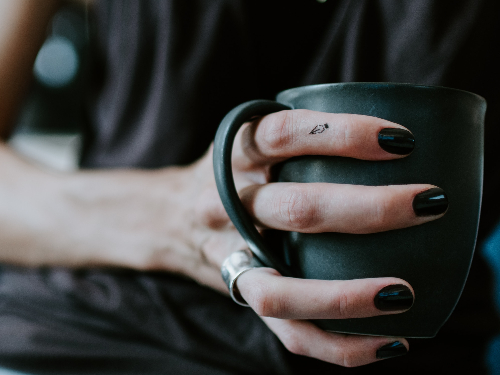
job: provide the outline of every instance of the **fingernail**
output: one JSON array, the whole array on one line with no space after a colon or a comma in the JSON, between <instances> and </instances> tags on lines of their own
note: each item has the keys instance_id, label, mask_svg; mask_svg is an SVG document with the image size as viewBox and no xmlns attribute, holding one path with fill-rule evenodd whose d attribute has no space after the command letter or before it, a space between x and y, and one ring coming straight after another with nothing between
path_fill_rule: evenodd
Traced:
<instances>
[{"instance_id":1,"label":"fingernail","mask_svg":"<svg viewBox=\"0 0 500 375\"><path fill-rule=\"evenodd\" d=\"M438 215L443 213L447 210L448 206L448 199L443 189L439 188L432 188L416 195L413 201L413 210L417 216L427 216Z\"/></svg>"},{"instance_id":2,"label":"fingernail","mask_svg":"<svg viewBox=\"0 0 500 375\"><path fill-rule=\"evenodd\" d=\"M390 343L383 346L378 349L376 353L376 358L379 359L384 359L391 358L404 355L407 354L408 350L406 348L401 342L397 341L396 342Z\"/></svg>"},{"instance_id":3,"label":"fingernail","mask_svg":"<svg viewBox=\"0 0 500 375\"><path fill-rule=\"evenodd\" d=\"M407 286L400 284L390 285L385 287L379 291L374 300L376 308L383 311L390 311L407 310L412 306L414 301L413 294Z\"/></svg>"},{"instance_id":4,"label":"fingernail","mask_svg":"<svg viewBox=\"0 0 500 375\"><path fill-rule=\"evenodd\" d=\"M381 148L390 153L395 154L402 155L406 155L412 152L415 146L415 140L413 135L408 131L404 129L396 128L385 128L380 131L378 135L378 142Z\"/></svg>"}]
</instances>

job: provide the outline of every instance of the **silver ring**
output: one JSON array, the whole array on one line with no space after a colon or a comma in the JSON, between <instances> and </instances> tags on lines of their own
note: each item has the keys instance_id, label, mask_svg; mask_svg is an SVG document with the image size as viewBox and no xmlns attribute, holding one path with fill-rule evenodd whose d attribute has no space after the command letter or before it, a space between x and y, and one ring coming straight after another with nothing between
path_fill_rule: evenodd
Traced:
<instances>
[{"instance_id":1,"label":"silver ring","mask_svg":"<svg viewBox=\"0 0 500 375\"><path fill-rule=\"evenodd\" d=\"M221 275L228 288L231 297L237 304L248 307L249 306L243 298L236 286L236 282L239 276L252 269L264 266L254 255L249 249L235 251L227 257L224 261L221 268Z\"/></svg>"}]
</instances>

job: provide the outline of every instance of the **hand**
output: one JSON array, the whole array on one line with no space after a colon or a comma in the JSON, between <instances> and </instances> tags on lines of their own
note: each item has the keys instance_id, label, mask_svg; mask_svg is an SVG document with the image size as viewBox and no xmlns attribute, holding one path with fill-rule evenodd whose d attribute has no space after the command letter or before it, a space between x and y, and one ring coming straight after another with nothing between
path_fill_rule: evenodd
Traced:
<instances>
[{"instance_id":1,"label":"hand","mask_svg":"<svg viewBox=\"0 0 500 375\"><path fill-rule=\"evenodd\" d=\"M407 185L376 187L329 184L269 183L269 172L272 165L293 156L304 155L334 155L369 160L387 160L405 156L385 151L377 141L380 130L387 128L405 128L391 122L367 116L323 113L304 110L292 110L269 115L245 125L237 136L233 156L233 167L235 182L243 203L259 227L310 233L328 232L371 233L417 225L436 219L443 215L417 215L412 206L415 195L434 187L430 185ZM348 367L366 364L391 355L391 351L377 351L385 345L399 342L396 352L400 354L408 349L408 342L402 338L350 336L325 332L305 320L322 318L341 319L399 313L409 308L413 300L413 291L406 281L394 278L385 278L345 281L304 280L281 277L274 269L263 268L248 271L238 279L238 287L243 297L281 340L290 351ZM192 232L204 240L198 242L207 262L217 269L228 254L245 246L233 227L223 209L212 178L211 151L193 167L197 188L201 190L193 211L196 224ZM380 290L391 285L406 286L407 304L381 310L376 307L375 301ZM326 131L319 134L310 134L317 124L329 124ZM213 286L219 283L200 279L198 275L190 274L200 281Z\"/></svg>"}]
</instances>

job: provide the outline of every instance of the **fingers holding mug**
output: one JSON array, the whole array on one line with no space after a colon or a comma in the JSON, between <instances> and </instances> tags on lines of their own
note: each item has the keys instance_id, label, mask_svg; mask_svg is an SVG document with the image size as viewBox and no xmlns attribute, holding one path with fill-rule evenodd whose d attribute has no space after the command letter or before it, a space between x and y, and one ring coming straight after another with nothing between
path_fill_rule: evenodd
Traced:
<instances>
[{"instance_id":1,"label":"fingers holding mug","mask_svg":"<svg viewBox=\"0 0 500 375\"><path fill-rule=\"evenodd\" d=\"M240 192L241 199L246 209L255 219L258 224L267 228L305 233L338 232L356 234L374 233L417 225L440 218L448 208L447 194L441 189L432 185L416 185L367 186L326 183L269 183L271 184L249 186Z\"/></svg>"},{"instance_id":2,"label":"fingers holding mug","mask_svg":"<svg viewBox=\"0 0 500 375\"><path fill-rule=\"evenodd\" d=\"M406 311L413 305L414 299L413 289L406 281L396 278L381 278L346 280L318 280L283 277L276 271L270 268L256 268L242 274L237 279L237 289L243 299L261 316L285 319L340 319L361 318L400 313Z\"/></svg>"},{"instance_id":3,"label":"fingers holding mug","mask_svg":"<svg viewBox=\"0 0 500 375\"><path fill-rule=\"evenodd\" d=\"M382 278L341 281L306 280L282 277L275 270L268 268L257 268L244 273L238 278L237 287L241 297L245 299L283 343L287 349L296 354L308 356L347 367L359 366L379 360L406 354L408 350L408 342L403 338L379 337L349 335L327 332L320 329L305 319L347 319L399 313L406 311L412 306L414 298L413 290L409 284L403 280L395 278Z\"/></svg>"},{"instance_id":4,"label":"fingers holding mug","mask_svg":"<svg viewBox=\"0 0 500 375\"><path fill-rule=\"evenodd\" d=\"M294 156L307 155L325 155L350 157L365 160L386 160L404 157L412 152L415 142L413 135L409 130L398 124L375 117L361 115L325 113L308 110L284 110L256 119L243 129L240 133L242 148L245 156L257 164L273 164Z\"/></svg>"},{"instance_id":5,"label":"fingers holding mug","mask_svg":"<svg viewBox=\"0 0 500 375\"><path fill-rule=\"evenodd\" d=\"M264 317L262 319L276 335L288 350L295 354L307 356L345 367L357 367L378 361L403 355L409 351L409 345L406 339L394 337L383 337L348 335L323 331L310 322L301 320L286 320Z\"/></svg>"},{"instance_id":6,"label":"fingers holding mug","mask_svg":"<svg viewBox=\"0 0 500 375\"><path fill-rule=\"evenodd\" d=\"M334 331L376 335L423 337L434 337L455 308L462 291L474 253L481 198L483 159L483 128L486 103L481 97L467 92L441 87L386 83L343 83L300 87L280 92L275 101L259 100L241 104L228 113L221 123L215 140L214 155L214 170L221 199L231 219L257 257L265 264L280 270L281 274L293 275L285 266L290 265L307 279L356 279L367 275L374 276L396 275L412 281L418 295L418 301L408 314L349 320L341 319L325 319L321 324L323 328ZM354 233L371 233L362 236L340 233L325 233L315 234L293 231L283 237L286 257L285 262L273 252L273 244L268 244L255 228L253 218L262 218L262 224L269 226L260 213L248 214L236 191L231 166L231 154L234 138L243 123L252 121L241 137L240 149L250 168L268 167L283 160L276 172L276 180L308 184L317 182L386 187L395 184L427 183L442 187L450 201L450 209L445 218L426 225L379 233L360 228ZM431 219L440 216L424 201L443 201L443 193L433 197L421 190L407 195L405 208L416 220L430 212ZM408 141L413 142L413 136L401 137L397 134L386 134L385 129L405 130L401 125L411 130L418 142L409 157L405 158L411 146L404 153L401 145ZM380 215L387 218L379 228L390 228L390 215ZM389 200L379 206L384 213L392 204ZM355 159L386 160L378 164ZM345 199L345 207L356 201ZM358 213L360 223L365 221L364 215ZM441 294L446 289L446 300ZM265 116L254 121L255 116Z\"/></svg>"}]
</instances>

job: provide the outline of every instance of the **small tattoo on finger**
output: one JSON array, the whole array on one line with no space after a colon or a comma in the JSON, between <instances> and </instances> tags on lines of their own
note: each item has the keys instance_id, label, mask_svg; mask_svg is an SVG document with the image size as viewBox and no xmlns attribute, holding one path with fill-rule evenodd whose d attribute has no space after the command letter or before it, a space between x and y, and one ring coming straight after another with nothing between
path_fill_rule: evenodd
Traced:
<instances>
[{"instance_id":1,"label":"small tattoo on finger","mask_svg":"<svg viewBox=\"0 0 500 375\"><path fill-rule=\"evenodd\" d=\"M326 122L325 124L316 125L309 134L318 134L323 133L327 128L328 130L329 126Z\"/></svg>"}]
</instances>

